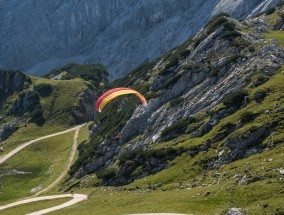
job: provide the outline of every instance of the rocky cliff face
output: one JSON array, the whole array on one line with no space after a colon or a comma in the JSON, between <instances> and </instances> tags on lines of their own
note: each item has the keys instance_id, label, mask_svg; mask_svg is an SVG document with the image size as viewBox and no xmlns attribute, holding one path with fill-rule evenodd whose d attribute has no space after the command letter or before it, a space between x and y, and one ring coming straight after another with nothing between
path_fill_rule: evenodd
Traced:
<instances>
[{"instance_id":1,"label":"rocky cliff face","mask_svg":"<svg viewBox=\"0 0 284 215\"><path fill-rule=\"evenodd\" d=\"M128 76L112 83L112 86L128 85L145 94L148 99L147 108L139 106L133 109L129 107L133 102L126 99L117 101L96 118L91 130L92 140L87 144L82 145L80 149L80 157L70 172L80 178L87 174L96 173L102 184L115 185L127 184L134 180L162 170L170 165L170 161L183 153L199 157L202 161L201 165L204 169L213 168L263 151L267 147L264 143L273 133L281 130L283 115L283 97L280 92L282 88L275 79L283 79L281 74L284 62L284 50L276 40L266 40L263 33L273 29L266 21L270 19L264 16L239 22L234 19L222 16L214 19L195 37L158 59L150 65L146 65ZM274 142L284 142L281 138ZM116 110L116 119L112 110Z\"/></svg>"},{"instance_id":2,"label":"rocky cliff face","mask_svg":"<svg viewBox=\"0 0 284 215\"><path fill-rule=\"evenodd\" d=\"M61 66L69 62L86 63L103 63L107 68L112 79L122 76L141 63L155 58L188 39L203 27L212 16L221 12L226 12L236 18L245 18L275 5L279 0L255 0L251 1L239 0L235 1L217 0L195 1L182 0L177 2L170 0L152 0L126 1L120 0L70 1L66 0L60 1L28 0L24 1L16 0L0 0L0 68L11 69L17 68L35 74L41 75L56 67Z\"/></svg>"},{"instance_id":3,"label":"rocky cliff face","mask_svg":"<svg viewBox=\"0 0 284 215\"><path fill-rule=\"evenodd\" d=\"M0 111L1 111L3 107L2 107L4 103L7 98L15 93L15 92L19 92L23 90L25 85L26 79L28 79L26 75L18 71L1 71L0 69Z\"/></svg>"}]
</instances>

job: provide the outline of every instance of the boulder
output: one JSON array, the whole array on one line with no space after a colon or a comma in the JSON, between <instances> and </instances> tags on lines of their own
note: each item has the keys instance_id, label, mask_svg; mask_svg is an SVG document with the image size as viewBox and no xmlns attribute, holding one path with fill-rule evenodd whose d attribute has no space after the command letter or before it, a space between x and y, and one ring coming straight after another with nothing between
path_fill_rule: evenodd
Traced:
<instances>
[{"instance_id":1,"label":"boulder","mask_svg":"<svg viewBox=\"0 0 284 215\"><path fill-rule=\"evenodd\" d=\"M241 212L241 208L233 208L229 209L229 211L227 213L227 215L245 215Z\"/></svg>"},{"instance_id":2,"label":"boulder","mask_svg":"<svg viewBox=\"0 0 284 215\"><path fill-rule=\"evenodd\" d=\"M3 124L0 128L0 141L2 141L6 139L15 132L18 128L16 127L16 123L14 122L10 122Z\"/></svg>"}]
</instances>

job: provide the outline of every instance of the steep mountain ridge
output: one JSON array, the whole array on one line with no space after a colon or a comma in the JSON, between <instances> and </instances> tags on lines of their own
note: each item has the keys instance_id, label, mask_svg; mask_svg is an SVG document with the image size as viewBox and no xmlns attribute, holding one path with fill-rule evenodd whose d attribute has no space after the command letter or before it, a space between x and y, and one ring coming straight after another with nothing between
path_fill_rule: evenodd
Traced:
<instances>
[{"instance_id":1,"label":"steep mountain ridge","mask_svg":"<svg viewBox=\"0 0 284 215\"><path fill-rule=\"evenodd\" d=\"M106 1L102 0L90 1L48 1L29 0L25 1L13 0L1 0L0 5L0 45L0 69L20 69L33 74L41 75L55 68L70 62L85 63L103 63L110 73L111 79L123 76L143 62L154 59L172 48L180 44L200 30L211 17L221 12L225 12L236 18L242 19L276 5L279 0L227 1L222 0L192 1L183 0L178 2L170 0L156 1L151 0L127 1L116 0Z\"/></svg>"},{"instance_id":2,"label":"steep mountain ridge","mask_svg":"<svg viewBox=\"0 0 284 215\"><path fill-rule=\"evenodd\" d=\"M150 64L143 65L127 77L112 82L109 87L122 86L130 86L145 94L148 101L147 108L135 105L134 98L119 99L107 107L103 113L97 116L91 130L91 141L80 146L80 155L70 173L78 178L94 173L101 179L100 183L105 185L123 185L170 167L170 162L183 154L194 157L203 157L201 162L195 164L201 166L204 170L218 167L242 158L261 152L268 146L270 141L279 144L283 142L283 87L280 83L283 79L282 71L284 62L284 50L276 40L267 40L261 32L269 32L274 28L269 24L270 16L263 16L240 22L228 17L218 16L211 21L198 35ZM273 14L274 20L279 20L283 6ZM117 135L121 136L120 142L114 142ZM214 166L209 164L214 161ZM114 109L119 111L113 113Z\"/></svg>"}]
</instances>

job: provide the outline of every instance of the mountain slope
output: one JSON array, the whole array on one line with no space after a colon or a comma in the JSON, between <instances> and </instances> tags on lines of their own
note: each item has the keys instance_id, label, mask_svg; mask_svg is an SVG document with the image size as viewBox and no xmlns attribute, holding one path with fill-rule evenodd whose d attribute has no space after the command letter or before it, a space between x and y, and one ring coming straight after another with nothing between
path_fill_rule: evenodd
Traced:
<instances>
[{"instance_id":1,"label":"mountain slope","mask_svg":"<svg viewBox=\"0 0 284 215\"><path fill-rule=\"evenodd\" d=\"M228 17L219 16L210 21L206 28L195 37L160 58L151 64L143 65L127 77L112 82L109 87L124 86L130 86L145 94L149 101L147 108L138 105L134 97L118 99L104 109L102 114L98 115L91 130L91 140L79 147L79 158L69 173L79 179L86 175L96 173L101 185L122 185L130 183L137 179L156 173L168 168L175 168L175 159L188 163L190 161L188 168L197 174L212 169L217 169L222 166L263 151L283 142L283 78L284 50L276 40L265 40L266 34L260 33L271 31L274 27L269 24L272 15L268 16L263 16L240 22ZM274 23L280 19L283 6L273 13ZM163 177L159 179L167 184L173 182ZM115 141L117 135L121 136L120 142ZM174 181L179 180L180 174Z\"/></svg>"},{"instance_id":2,"label":"mountain slope","mask_svg":"<svg viewBox=\"0 0 284 215\"><path fill-rule=\"evenodd\" d=\"M70 62L85 63L101 63L105 65L110 73L111 79L123 76L143 62L154 59L172 48L180 44L200 30L211 17L221 12L225 12L236 18L242 19L276 5L279 0L260 0L246 1L242 0L234 1L219 0L193 1L184 0L176 2L169 0L156 1L149 0L129 1L115 0L106 1L102 0L88 1L57 1L29 0L25 1L15 0L1 0L0 5L0 69L19 69L34 74L41 75L55 68Z\"/></svg>"},{"instance_id":3,"label":"mountain slope","mask_svg":"<svg viewBox=\"0 0 284 215\"><path fill-rule=\"evenodd\" d=\"M0 120L0 142L6 139L19 128L35 124L40 127L44 125L49 125L67 127L71 126L75 124L85 122L93 119L93 114L95 110L94 103L96 95L101 87L108 82L108 73L102 65L83 65L69 64L50 73L50 78L56 77L58 80L36 77L27 75L19 71L4 71L0 70Z\"/></svg>"}]
</instances>

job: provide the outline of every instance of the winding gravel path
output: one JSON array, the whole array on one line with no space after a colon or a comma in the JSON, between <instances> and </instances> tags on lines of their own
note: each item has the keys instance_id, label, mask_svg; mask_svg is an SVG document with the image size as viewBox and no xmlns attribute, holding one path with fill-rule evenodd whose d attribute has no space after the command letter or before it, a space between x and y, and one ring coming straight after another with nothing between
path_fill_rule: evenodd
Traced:
<instances>
[{"instance_id":1,"label":"winding gravel path","mask_svg":"<svg viewBox=\"0 0 284 215\"><path fill-rule=\"evenodd\" d=\"M66 175L72 164L72 162L75 156L77 148L77 141L78 135L80 130L83 125L78 125L80 126L75 127L75 134L74 136L72 149L70 155L66 164L63 171L62 172L58 178L50 185L44 189L35 194L35 196L37 196L49 190L58 184L63 178Z\"/></svg>"},{"instance_id":2,"label":"winding gravel path","mask_svg":"<svg viewBox=\"0 0 284 215\"><path fill-rule=\"evenodd\" d=\"M0 157L0 164L4 163L7 160L25 148L33 143L37 142L41 140L56 136L70 132L75 130L75 134L74 136L72 149L69 157L64 169L58 178L50 185L36 194L35 196L37 196L47 191L55 186L67 173L70 167L75 156L76 151L77 147L77 140L80 129L85 125L83 124L84 125L79 125L73 128L60 132L56 133L32 140L23 144L19 146L15 149L10 152L6 155ZM30 215L39 215L48 213L57 210L70 206L87 199L87 196L82 194L65 194L61 195L57 195L38 197L33 198L29 198L16 202L2 206L0 206L0 211L9 208L24 204L40 201L47 200L49 200L61 198L72 198L71 200L67 202L57 206L41 210L36 212L30 213Z\"/></svg>"},{"instance_id":3,"label":"winding gravel path","mask_svg":"<svg viewBox=\"0 0 284 215\"><path fill-rule=\"evenodd\" d=\"M60 205L45 209L35 212L28 214L31 215L39 215L44 214L57 210L73 205L79 202L83 201L87 199L87 196L82 194L73 194L75 195L69 194L65 194L61 195L56 195L39 197L31 198L23 200L9 204L2 206L0 206L0 211L5 209L21 205L34 202L48 200L63 198L72 198L71 200L67 202Z\"/></svg>"},{"instance_id":4,"label":"winding gravel path","mask_svg":"<svg viewBox=\"0 0 284 215\"><path fill-rule=\"evenodd\" d=\"M1 157L0 158L0 164L4 163L7 160L25 148L30 145L41 140L56 136L70 132L81 128L84 125L79 125L75 127L64 131L52 134L29 141L25 143L24 143L13 150L7 154Z\"/></svg>"}]
</instances>

